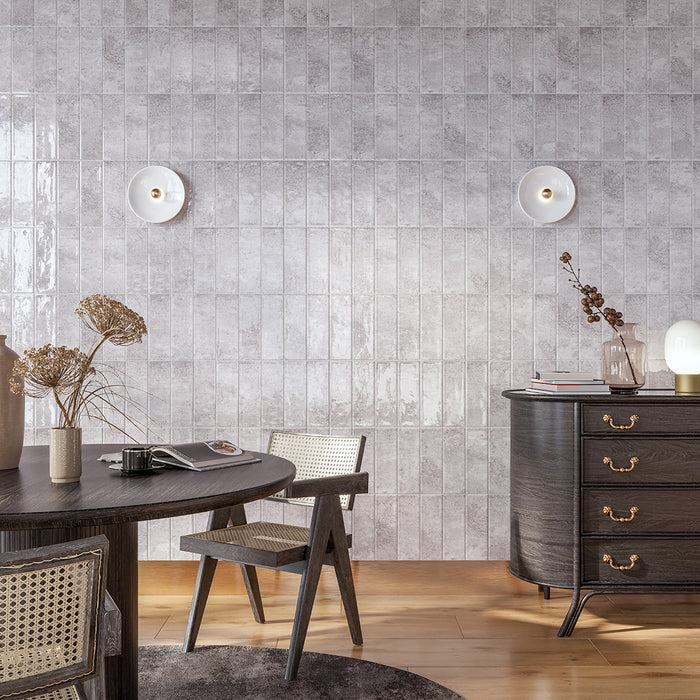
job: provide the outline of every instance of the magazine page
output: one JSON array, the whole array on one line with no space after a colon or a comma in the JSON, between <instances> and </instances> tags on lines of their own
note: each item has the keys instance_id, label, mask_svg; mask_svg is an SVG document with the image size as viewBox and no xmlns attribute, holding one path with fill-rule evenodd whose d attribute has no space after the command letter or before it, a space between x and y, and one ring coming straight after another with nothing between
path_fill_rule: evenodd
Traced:
<instances>
[{"instance_id":1,"label":"magazine page","mask_svg":"<svg viewBox=\"0 0 700 700\"><path fill-rule=\"evenodd\" d=\"M210 449L217 453L232 456L243 454L243 450L241 448L226 440L207 441L205 443Z\"/></svg>"},{"instance_id":2,"label":"magazine page","mask_svg":"<svg viewBox=\"0 0 700 700\"><path fill-rule=\"evenodd\" d=\"M216 441L154 446L151 450L154 458L167 461L168 456L185 465L194 468L200 468L215 465L225 465L236 461L245 452L229 441L218 440Z\"/></svg>"}]
</instances>

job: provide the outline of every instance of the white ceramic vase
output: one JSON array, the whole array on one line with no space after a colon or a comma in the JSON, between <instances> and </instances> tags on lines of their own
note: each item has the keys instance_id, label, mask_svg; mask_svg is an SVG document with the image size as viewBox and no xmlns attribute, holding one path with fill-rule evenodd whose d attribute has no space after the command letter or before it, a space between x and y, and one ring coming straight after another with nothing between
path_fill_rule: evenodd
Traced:
<instances>
[{"instance_id":1,"label":"white ceramic vase","mask_svg":"<svg viewBox=\"0 0 700 700\"><path fill-rule=\"evenodd\" d=\"M82 428L52 428L50 431L49 470L51 481L58 484L80 482L82 470Z\"/></svg>"}]
</instances>

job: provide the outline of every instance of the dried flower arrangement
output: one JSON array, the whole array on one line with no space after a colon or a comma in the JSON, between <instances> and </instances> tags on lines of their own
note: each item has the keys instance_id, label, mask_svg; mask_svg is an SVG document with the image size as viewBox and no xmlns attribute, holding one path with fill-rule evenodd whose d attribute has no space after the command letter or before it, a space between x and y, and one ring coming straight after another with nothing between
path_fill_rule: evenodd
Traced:
<instances>
[{"instance_id":1,"label":"dried flower arrangement","mask_svg":"<svg viewBox=\"0 0 700 700\"><path fill-rule=\"evenodd\" d=\"M127 433L109 419L108 411L113 410L126 418L129 423L138 427L138 423L123 412L117 404L124 400L129 400L128 395L119 392L124 388L124 384L111 382L105 372L95 367L95 357L102 345L108 341L116 345L129 345L141 341L147 330L143 318L124 304L105 295L95 294L81 300L75 312L85 327L98 335L87 354L78 349L48 344L38 348L31 348L15 361L14 374L23 379L23 384L11 379L11 389L14 393L40 399L52 393L60 412L59 428L78 428L82 415L99 420L129 437ZM116 372L112 367L106 369Z\"/></svg>"},{"instance_id":2,"label":"dried flower arrangement","mask_svg":"<svg viewBox=\"0 0 700 700\"><path fill-rule=\"evenodd\" d=\"M634 383L637 384L637 377L623 335L619 332L619 327L623 326L622 313L611 307L603 307L605 299L595 286L583 285L580 279L580 268L574 269L571 262L572 257L567 251L560 256L560 261L564 264L562 269L569 273L569 280L574 288L582 294L581 302L583 311L586 315L589 323L600 322L602 316L610 325L618 337L625 352L626 359L629 366Z\"/></svg>"}]
</instances>

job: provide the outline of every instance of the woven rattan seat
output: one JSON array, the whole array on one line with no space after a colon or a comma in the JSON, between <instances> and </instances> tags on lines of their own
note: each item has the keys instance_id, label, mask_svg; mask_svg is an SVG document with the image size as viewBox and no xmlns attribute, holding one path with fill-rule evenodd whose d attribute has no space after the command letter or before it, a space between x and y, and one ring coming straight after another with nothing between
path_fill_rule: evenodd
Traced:
<instances>
[{"instance_id":1,"label":"woven rattan seat","mask_svg":"<svg viewBox=\"0 0 700 700\"><path fill-rule=\"evenodd\" d=\"M273 568L279 568L305 559L310 528L266 522L255 522L249 524L199 533L188 536L188 551L214 556L218 552L222 558L233 558L236 562ZM351 543L351 535L347 535L349 547Z\"/></svg>"},{"instance_id":2,"label":"woven rattan seat","mask_svg":"<svg viewBox=\"0 0 700 700\"><path fill-rule=\"evenodd\" d=\"M181 549L202 555L184 645L185 652L193 649L202 619L217 560L239 562L256 621L265 622L255 566L259 566L301 573L302 577L285 678L291 680L296 677L322 564L334 565L353 642L361 645L362 638L348 550L352 538L345 531L341 508L352 509L355 493L366 493L368 489L367 473L359 473L365 442L365 437L312 435L274 432L271 437L268 452L292 461L297 469L294 483L272 498L307 507L314 506L310 528L266 522L247 523L243 506L215 511L210 515L207 531L181 537Z\"/></svg>"},{"instance_id":3,"label":"woven rattan seat","mask_svg":"<svg viewBox=\"0 0 700 700\"><path fill-rule=\"evenodd\" d=\"M105 581L108 541L103 535L73 542L0 555L0 698L32 698L36 700L72 700L85 698L82 685L89 681L92 697L104 698L103 684L99 680L105 647L115 646L112 640L106 642L103 630L111 627L119 632L121 626L114 627L114 614L107 621L105 610Z\"/></svg>"}]
</instances>

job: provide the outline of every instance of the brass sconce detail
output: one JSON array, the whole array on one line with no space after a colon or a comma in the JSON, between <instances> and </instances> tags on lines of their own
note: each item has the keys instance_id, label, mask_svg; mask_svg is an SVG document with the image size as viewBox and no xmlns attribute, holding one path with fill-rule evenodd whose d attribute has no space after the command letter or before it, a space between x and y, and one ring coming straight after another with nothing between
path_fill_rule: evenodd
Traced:
<instances>
[{"instance_id":1,"label":"brass sconce detail","mask_svg":"<svg viewBox=\"0 0 700 700\"><path fill-rule=\"evenodd\" d=\"M147 166L134 174L129 183L127 195L130 209L138 217L148 223L163 223L172 219L179 213L185 202L185 188L181 178L175 171L163 166Z\"/></svg>"},{"instance_id":2,"label":"brass sconce detail","mask_svg":"<svg viewBox=\"0 0 700 700\"><path fill-rule=\"evenodd\" d=\"M518 201L524 214L538 222L545 223L551 223L561 220L569 214L575 202L576 189L571 177L564 171L554 166L544 165L535 167L523 175L518 186Z\"/></svg>"}]
</instances>

